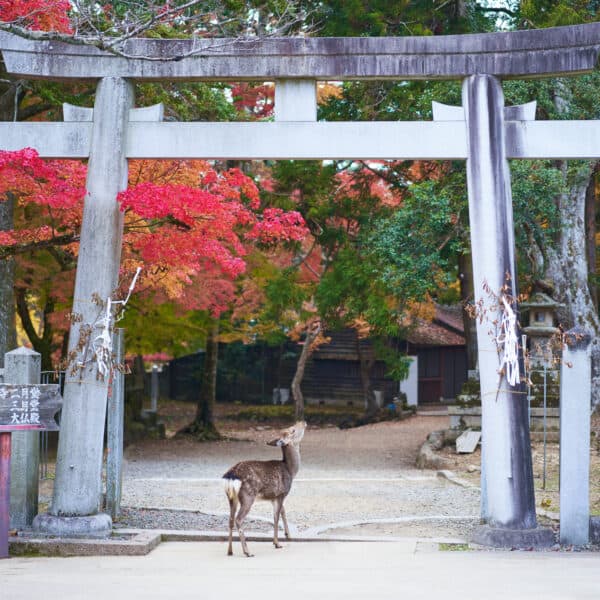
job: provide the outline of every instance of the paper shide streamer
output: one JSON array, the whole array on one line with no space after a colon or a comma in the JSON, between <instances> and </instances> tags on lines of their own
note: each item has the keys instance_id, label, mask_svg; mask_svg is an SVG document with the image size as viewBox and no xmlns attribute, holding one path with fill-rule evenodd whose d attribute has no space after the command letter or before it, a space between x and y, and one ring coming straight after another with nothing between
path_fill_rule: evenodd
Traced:
<instances>
[{"instance_id":1,"label":"paper shide streamer","mask_svg":"<svg viewBox=\"0 0 600 600\"><path fill-rule=\"evenodd\" d=\"M99 375L103 378L110 374L112 362L112 329L113 323L121 318L125 307L132 293L139 275L142 267L138 267L129 287L127 295L124 300L113 300L108 296L106 303L106 309L104 317L98 322L97 327L101 328L101 333L93 341L92 346L97 365ZM113 314L113 307L121 305L121 311L117 318Z\"/></svg>"},{"instance_id":2,"label":"paper shide streamer","mask_svg":"<svg viewBox=\"0 0 600 600\"><path fill-rule=\"evenodd\" d=\"M500 367L499 372L503 372L506 376L507 381L510 386L516 386L520 381L520 375L518 345L517 326L516 315L506 297L502 295L501 300L502 316L499 328L499 332L495 339L496 343L500 349Z\"/></svg>"}]
</instances>

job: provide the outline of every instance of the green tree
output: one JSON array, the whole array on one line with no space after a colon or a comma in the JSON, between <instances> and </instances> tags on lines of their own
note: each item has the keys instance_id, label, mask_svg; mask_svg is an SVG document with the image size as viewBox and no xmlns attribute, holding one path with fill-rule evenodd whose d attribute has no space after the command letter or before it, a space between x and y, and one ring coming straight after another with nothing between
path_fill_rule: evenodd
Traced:
<instances>
[{"instance_id":1,"label":"green tree","mask_svg":"<svg viewBox=\"0 0 600 600\"><path fill-rule=\"evenodd\" d=\"M528 201L538 206L544 205L551 224L540 237L530 236L527 249L533 286L544 290L565 307L559 311L559 318L564 329L577 325L586 327L596 339L600 331L596 266L596 234L597 200L596 196L598 161L557 161L551 165L537 163L537 172L550 174L552 184L550 190L544 183L529 190ZM546 79L540 82L513 82L505 84L507 97L518 103L522 98L538 100L537 119L597 119L600 114L600 78L597 72L579 77ZM515 25L520 28L540 28L589 22L598 20L598 6L596 2L549 0L524 0L517 5L515 11ZM593 381L593 402L597 406L600 401L600 346L596 343L592 347ZM543 177L544 182L549 183L549 177Z\"/></svg>"},{"instance_id":2,"label":"green tree","mask_svg":"<svg viewBox=\"0 0 600 600\"><path fill-rule=\"evenodd\" d=\"M453 0L437 3L429 0L403 1L390 2L385 0L327 0L318 4L315 10L323 25L319 30L319 35L328 36L407 36L452 34L491 30L493 23L491 18L496 11L488 9L486 2L478 2L471 0Z\"/></svg>"}]
</instances>

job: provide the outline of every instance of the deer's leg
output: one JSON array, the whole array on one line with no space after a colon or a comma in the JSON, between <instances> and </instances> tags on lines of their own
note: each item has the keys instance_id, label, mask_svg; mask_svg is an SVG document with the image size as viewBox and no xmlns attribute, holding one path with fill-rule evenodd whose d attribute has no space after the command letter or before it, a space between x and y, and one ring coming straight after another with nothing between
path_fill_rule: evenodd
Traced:
<instances>
[{"instance_id":1,"label":"deer's leg","mask_svg":"<svg viewBox=\"0 0 600 600\"><path fill-rule=\"evenodd\" d=\"M273 542L276 549L282 548L278 541L278 531L279 519L283 506L283 498L281 497L273 500L274 516L274 535Z\"/></svg>"},{"instance_id":2,"label":"deer's leg","mask_svg":"<svg viewBox=\"0 0 600 600\"><path fill-rule=\"evenodd\" d=\"M286 539L290 539L290 534L287 520L286 515L285 508L283 504L283 500L282 499L281 508L281 515L283 522Z\"/></svg>"},{"instance_id":3,"label":"deer's leg","mask_svg":"<svg viewBox=\"0 0 600 600\"><path fill-rule=\"evenodd\" d=\"M238 496L240 503L240 507L235 520L243 551L246 556L249 557L254 556L249 552L242 526L244 520L248 514L251 508L255 498L251 496L239 494Z\"/></svg>"},{"instance_id":4,"label":"deer's leg","mask_svg":"<svg viewBox=\"0 0 600 600\"><path fill-rule=\"evenodd\" d=\"M233 555L232 544L233 534L233 530L235 523L235 514L237 507L238 503L236 498L229 498L230 509L229 526L228 550L227 554L230 556Z\"/></svg>"}]
</instances>

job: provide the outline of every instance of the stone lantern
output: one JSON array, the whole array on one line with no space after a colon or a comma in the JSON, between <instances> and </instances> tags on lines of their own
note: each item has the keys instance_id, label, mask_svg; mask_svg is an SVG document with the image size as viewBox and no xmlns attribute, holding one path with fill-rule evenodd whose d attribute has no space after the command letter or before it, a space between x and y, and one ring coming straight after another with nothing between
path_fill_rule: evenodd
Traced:
<instances>
[{"instance_id":1,"label":"stone lantern","mask_svg":"<svg viewBox=\"0 0 600 600\"><path fill-rule=\"evenodd\" d=\"M523 302L519 305L523 312L528 312L528 325L522 329L529 339L529 353L532 366L545 366L549 368L553 368L553 351L552 336L556 336L560 331L555 325L556 315L556 309L565 305L556 302L547 295L541 292L537 292L531 295L527 302Z\"/></svg>"}]
</instances>

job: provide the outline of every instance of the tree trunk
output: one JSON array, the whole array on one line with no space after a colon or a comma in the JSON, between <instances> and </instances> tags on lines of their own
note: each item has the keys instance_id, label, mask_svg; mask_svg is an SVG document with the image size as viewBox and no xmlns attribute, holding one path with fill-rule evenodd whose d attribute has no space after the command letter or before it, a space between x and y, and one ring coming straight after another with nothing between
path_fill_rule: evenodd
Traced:
<instances>
[{"instance_id":1,"label":"tree trunk","mask_svg":"<svg viewBox=\"0 0 600 600\"><path fill-rule=\"evenodd\" d=\"M582 326L591 334L593 341L591 347L592 371L592 406L597 408L600 403L600 345L597 338L600 333L600 323L593 295L590 291L589 237L590 232L586 224L586 218L591 216L587 209L589 204L588 191L594 184L594 174L599 162L575 163L570 168L566 160L558 164L563 173L567 191L557 198L557 206L560 216L561 226L556 242L546 253L545 275L554 285L554 299L564 304L564 308L557 311L560 324L566 331L576 325ZM573 93L564 80L558 79L553 100L558 113L566 113L573 101Z\"/></svg>"},{"instance_id":2,"label":"tree trunk","mask_svg":"<svg viewBox=\"0 0 600 600\"><path fill-rule=\"evenodd\" d=\"M52 353L54 349L53 338L53 329L49 321L49 316L54 310L54 303L52 299L48 298L45 303L41 320L43 329L42 334L38 334L32 321L25 289L20 287L15 289L16 293L16 307L22 327L25 332L35 351L39 352L41 356L41 365L42 371L48 371L53 370L54 366L52 363Z\"/></svg>"},{"instance_id":3,"label":"tree trunk","mask_svg":"<svg viewBox=\"0 0 600 600\"><path fill-rule=\"evenodd\" d=\"M215 429L214 412L214 408L216 400L216 388L218 355L219 333L219 320L216 319L209 330L206 345L205 362L201 388L201 398L198 407L196 422L200 424L205 428Z\"/></svg>"},{"instance_id":4,"label":"tree trunk","mask_svg":"<svg viewBox=\"0 0 600 600\"><path fill-rule=\"evenodd\" d=\"M14 284L14 258L10 257L4 260L0 260L0 368L4 368L4 354L16 348L16 334ZM13 121L19 119L18 108L25 95L24 88L19 81L7 81L4 66L1 62L0 75L2 79L0 86L0 121ZM6 200L0 202L0 231L13 229L14 198L8 193Z\"/></svg>"},{"instance_id":5,"label":"tree trunk","mask_svg":"<svg viewBox=\"0 0 600 600\"><path fill-rule=\"evenodd\" d=\"M592 171L592 167L589 163L580 167L566 192L558 198L558 206L561 217L561 229L555 244L547 250L545 276L554 286L554 299L566 305L557 311L560 325L566 330L578 325L588 330L595 340L600 333L600 323L589 284L588 273L588 260L586 254L586 197ZM592 346L592 405L597 406L600 401L600 345L595 341ZM567 169L565 164L563 170L566 176Z\"/></svg>"},{"instance_id":6,"label":"tree trunk","mask_svg":"<svg viewBox=\"0 0 600 600\"><path fill-rule=\"evenodd\" d=\"M301 385L307 363L312 353L312 347L313 343L319 334L321 326L319 325L311 329L311 326L308 327L305 341L299 358L297 364L296 370L291 385L291 391L295 407L295 417L298 422L304 420L305 407L303 395L301 389Z\"/></svg>"},{"instance_id":7,"label":"tree trunk","mask_svg":"<svg viewBox=\"0 0 600 600\"><path fill-rule=\"evenodd\" d=\"M472 259L470 254L459 254L458 263L460 283L461 298L463 305L462 315L466 345L467 359L467 368L474 371L477 367L477 340L476 321L465 309L467 305L474 303L474 295L473 278Z\"/></svg>"},{"instance_id":8,"label":"tree trunk","mask_svg":"<svg viewBox=\"0 0 600 600\"><path fill-rule=\"evenodd\" d=\"M14 289L14 258L10 257L0 261L0 368L4 368L4 356L6 352L13 350L16 346L15 310ZM13 229L13 211L14 205L12 196L5 201L0 201L0 231L5 230Z\"/></svg>"},{"instance_id":9,"label":"tree trunk","mask_svg":"<svg viewBox=\"0 0 600 600\"><path fill-rule=\"evenodd\" d=\"M208 441L222 439L215 425L214 407L216 402L216 388L219 338L219 319L215 318L208 331L206 343L206 350L205 355L196 415L194 421L180 432L190 434L202 441Z\"/></svg>"},{"instance_id":10,"label":"tree trunk","mask_svg":"<svg viewBox=\"0 0 600 600\"><path fill-rule=\"evenodd\" d=\"M0 262L0 369L4 367L4 354L16 347L15 299L14 292L14 258L10 257ZM0 62L0 121L16 121L31 117L38 113L37 107L43 105L42 111L51 106L46 103L33 104L28 107L21 106L27 92L23 81L11 81L6 78L6 73L3 63ZM14 199L10 193L5 201L0 200L0 231L12 229L13 225Z\"/></svg>"},{"instance_id":11,"label":"tree trunk","mask_svg":"<svg viewBox=\"0 0 600 600\"><path fill-rule=\"evenodd\" d=\"M374 392L371 385L371 375L372 369L375 363L375 359L373 354L366 352L357 332L356 343L357 354L359 361L359 369L365 407L365 413L366 417L370 418L376 415L379 410Z\"/></svg>"},{"instance_id":12,"label":"tree trunk","mask_svg":"<svg viewBox=\"0 0 600 600\"><path fill-rule=\"evenodd\" d=\"M596 277L596 208L597 201L596 190L596 175L598 171L598 163L597 163L588 184L586 195L585 217L586 235L586 250L588 266L588 277L590 293L597 312L598 306L598 293Z\"/></svg>"}]
</instances>

